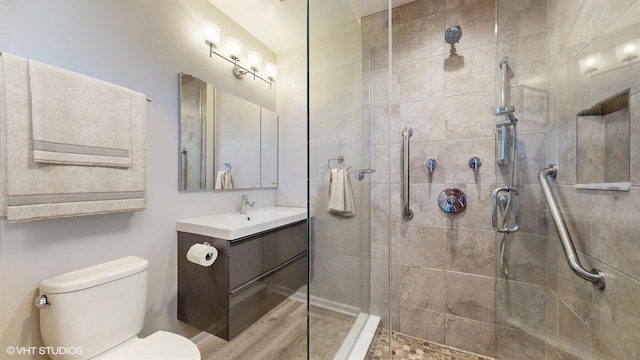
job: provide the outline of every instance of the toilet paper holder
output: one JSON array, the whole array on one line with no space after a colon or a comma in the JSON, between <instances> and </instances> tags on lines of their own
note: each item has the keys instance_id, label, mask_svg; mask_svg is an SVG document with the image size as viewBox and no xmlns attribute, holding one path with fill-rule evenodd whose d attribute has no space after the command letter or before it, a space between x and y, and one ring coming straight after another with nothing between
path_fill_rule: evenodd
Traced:
<instances>
[{"instance_id":1,"label":"toilet paper holder","mask_svg":"<svg viewBox=\"0 0 640 360\"><path fill-rule=\"evenodd\" d=\"M213 253L207 253L206 258L206 260L210 260L211 258L212 256L213 258ZM207 246L212 246L211 244L205 241L201 244Z\"/></svg>"}]
</instances>

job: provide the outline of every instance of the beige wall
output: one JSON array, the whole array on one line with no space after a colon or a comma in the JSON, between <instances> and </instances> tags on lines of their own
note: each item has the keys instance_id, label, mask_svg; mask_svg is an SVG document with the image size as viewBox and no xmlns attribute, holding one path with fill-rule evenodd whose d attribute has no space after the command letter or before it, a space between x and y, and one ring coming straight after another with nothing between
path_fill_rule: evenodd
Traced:
<instances>
[{"instance_id":1,"label":"beige wall","mask_svg":"<svg viewBox=\"0 0 640 360\"><path fill-rule=\"evenodd\" d=\"M640 38L640 3L635 1L597 2L591 3L563 0L549 3L548 35L549 52L558 56L550 58L550 112L556 116L548 118L548 162L559 164L559 175L555 190L583 266L588 269L599 268L606 274L606 289L602 291L596 289L589 283L575 276L570 270L560 247L557 233L553 224L548 227L549 251L548 277L549 291L547 310L548 328L547 359L585 359L590 352L593 359L636 359L640 357L640 261L638 208L640 197L640 61L622 64L615 59L614 47L627 41ZM631 145L631 158L630 169L632 186L629 192L585 190L575 190L576 180L576 114L629 88L631 129L628 135ZM577 62L580 58L598 52L602 54L603 62L592 76L579 73ZM567 17L575 20L566 23Z\"/></svg>"}]
</instances>

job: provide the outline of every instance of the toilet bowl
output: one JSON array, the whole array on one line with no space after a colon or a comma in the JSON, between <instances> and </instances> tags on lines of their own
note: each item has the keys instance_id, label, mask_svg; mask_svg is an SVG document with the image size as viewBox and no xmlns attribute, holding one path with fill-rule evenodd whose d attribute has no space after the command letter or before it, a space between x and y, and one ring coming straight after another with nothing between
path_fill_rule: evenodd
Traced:
<instances>
[{"instance_id":1,"label":"toilet bowl","mask_svg":"<svg viewBox=\"0 0 640 360\"><path fill-rule=\"evenodd\" d=\"M73 348L77 350L50 355L53 360L104 360L108 359L155 360L165 359L188 360L200 360L200 353L194 343L179 335L164 331L159 331L144 338L136 337L143 327L146 308L148 261L138 257L130 256L43 280L40 284L40 296L36 302L40 310L40 328L44 346L58 348Z\"/></svg>"}]
</instances>

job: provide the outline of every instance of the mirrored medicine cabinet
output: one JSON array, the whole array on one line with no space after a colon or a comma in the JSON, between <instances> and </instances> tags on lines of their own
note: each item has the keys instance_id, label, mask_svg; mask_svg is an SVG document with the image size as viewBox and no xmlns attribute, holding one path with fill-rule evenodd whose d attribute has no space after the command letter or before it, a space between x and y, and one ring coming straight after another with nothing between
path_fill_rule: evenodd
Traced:
<instances>
[{"instance_id":1,"label":"mirrored medicine cabinet","mask_svg":"<svg viewBox=\"0 0 640 360\"><path fill-rule=\"evenodd\" d=\"M189 74L179 73L180 98L179 177L179 190L184 191L265 188L273 188L278 186L278 116L275 112L227 92Z\"/></svg>"},{"instance_id":2,"label":"mirrored medicine cabinet","mask_svg":"<svg viewBox=\"0 0 640 360\"><path fill-rule=\"evenodd\" d=\"M620 190L627 191L630 187L630 125L629 102L629 91L627 90L621 93L580 112L577 117L577 188L605 190Z\"/></svg>"}]
</instances>

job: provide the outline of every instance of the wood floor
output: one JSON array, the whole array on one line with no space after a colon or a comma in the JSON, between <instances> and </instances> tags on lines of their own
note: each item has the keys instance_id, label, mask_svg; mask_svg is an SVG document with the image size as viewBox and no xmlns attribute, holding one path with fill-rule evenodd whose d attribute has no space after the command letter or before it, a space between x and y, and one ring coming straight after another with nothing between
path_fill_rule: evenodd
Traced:
<instances>
[{"instance_id":1,"label":"wood floor","mask_svg":"<svg viewBox=\"0 0 640 360\"><path fill-rule=\"evenodd\" d=\"M307 323L306 304L294 300L288 299L267 314L237 337L228 342L214 336L198 345L202 356L202 360L300 360L307 359ZM310 359L317 360L332 359L356 318L317 308L312 308L309 320L312 336Z\"/></svg>"}]
</instances>

